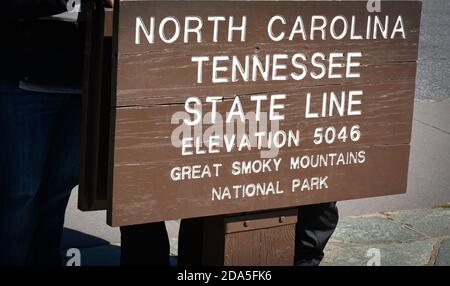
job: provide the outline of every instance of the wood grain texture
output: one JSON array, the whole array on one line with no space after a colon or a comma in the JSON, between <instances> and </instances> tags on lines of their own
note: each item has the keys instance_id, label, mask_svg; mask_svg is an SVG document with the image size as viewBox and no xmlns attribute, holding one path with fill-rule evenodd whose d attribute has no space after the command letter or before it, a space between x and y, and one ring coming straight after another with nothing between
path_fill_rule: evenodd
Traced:
<instances>
[{"instance_id":1,"label":"wood grain texture","mask_svg":"<svg viewBox=\"0 0 450 286\"><path fill-rule=\"evenodd\" d=\"M283 151L279 157L284 158L306 154L316 155L328 152L341 152L365 150L367 159L366 163L362 165L339 166L300 170L290 170L288 164L284 164L279 172L270 174L262 173L254 175L233 176L229 171L222 174L221 179L215 178L176 182L171 181L168 171L170 162L163 163L158 162L140 165L115 166L114 184L115 188L110 219L110 223L115 226L120 225L137 224L152 221L170 220L182 217L198 217L210 214L224 214L286 207L324 202L397 194L401 193L406 190L409 149L409 145L396 145L398 146L345 147L312 151ZM211 188L253 183L274 181L275 177L280 183L281 188L286 192L282 195L264 196L241 199L234 199L218 201L211 201ZM290 192L291 180L295 178L305 178L328 175L332 188L307 192ZM231 157L202 158L201 164L211 164L220 160L226 170L234 160L253 160L255 155L250 154Z\"/></svg>"},{"instance_id":2,"label":"wood grain texture","mask_svg":"<svg viewBox=\"0 0 450 286\"><path fill-rule=\"evenodd\" d=\"M110 135L115 147L110 150L110 208L108 214L108 223L114 226L144 223L155 221L281 208L316 203L403 193L406 189L414 97L421 3L417 1L383 1L383 10L378 15L390 15L391 26L397 15L402 15L406 29L406 39L383 40L307 40L271 42L265 30L268 19L274 15L283 15L291 24L298 14L306 18L313 15L357 17L357 33L361 34L368 14L364 1L226 1L220 2L190 1L188 6L184 1L121 1L115 16L117 75L111 104L114 133ZM177 125L171 123L172 114L184 110L184 101L191 96L198 96L203 102L206 96L220 96L224 98L217 110L222 114L231 106L235 96L240 96L245 110L255 110L255 104L249 100L252 94L287 93L284 113L286 119L280 122L280 130L300 130L302 141L300 146L281 149L277 157L282 159L281 170L275 172L234 176L230 170L233 162L261 159L259 150L225 152L192 156L181 156L181 150L171 145L171 135ZM288 54L303 53L309 57L317 50L324 53L353 51L362 53L359 78L315 80L308 76L301 81L264 81L211 84L207 76L204 83L196 83L196 65L191 62L191 56L235 55L239 57L256 54L260 56L282 52ZM158 20L168 15L182 18L186 15L199 15L248 16L249 24L246 42L192 43L156 44L134 44L136 16L147 18L154 15ZM361 109L363 115L305 119L306 94L320 95L324 92L340 92L351 90L363 90ZM309 155L356 152L365 152L366 163L292 170L288 163L291 157ZM278 182L284 194L235 199L211 200L211 188L269 182ZM316 127L348 127L359 125L363 136L358 142L338 142L317 146L312 142ZM223 163L221 177L176 181L170 179L170 171L174 166L209 165ZM327 176L331 187L322 190L295 192L290 191L293 179ZM206 76L211 72L211 65L207 64L204 70ZM312 102L312 108L319 108L320 101ZM211 26L205 26L205 33L211 33ZM310 24L305 20L306 31ZM226 35L222 31L219 40ZM204 108L209 109L211 105L205 104Z\"/></svg>"},{"instance_id":3,"label":"wood grain texture","mask_svg":"<svg viewBox=\"0 0 450 286\"><path fill-rule=\"evenodd\" d=\"M384 2L382 13L376 15L403 15L408 39L382 40L364 40L360 41L345 39L339 41L328 39L282 41L275 43L268 38L266 30L268 20L275 15L282 15L291 22L299 15L323 15L330 19L333 15L357 16L357 34L363 34L365 28L364 22L369 14L366 9L366 2L329 2L325 1L297 2L268 2L258 4L257 0L252 2L216 3L212 4L193 1L188 5L178 5L168 2L140 2L122 3L120 9L128 11L120 16L121 29L119 39L117 97L116 106L132 106L184 102L184 97L188 94L192 96L203 96L207 95L230 96L229 89L233 89L233 94L257 93L290 85L294 87L343 83L402 79L415 77L415 64L418 48L420 3ZM191 56L235 55L239 56L257 54L262 56L279 52L290 54L301 52L309 56L317 50L324 53L344 51L361 51L363 55L362 61L361 78L355 79L330 79L317 81L307 77L300 82L289 81L285 82L245 82L214 84L207 82L203 84L196 84L196 67L191 61ZM134 27L136 16L151 15L159 19L168 15L182 18L185 15L197 15L204 18L210 15L233 15L237 18L247 15L249 24L246 43L235 42L231 43L205 41L204 43L185 43L178 41L170 45L161 43L134 45L135 33ZM227 30L222 29L218 39L225 39ZM211 26L205 26L205 34L212 34ZM205 66L205 75L210 73L211 64ZM305 18L305 31L310 25ZM394 24L395 18L391 16L390 25ZM135 74L141 75L137 81ZM414 63L405 68L408 62Z\"/></svg>"},{"instance_id":4,"label":"wood grain texture","mask_svg":"<svg viewBox=\"0 0 450 286\"><path fill-rule=\"evenodd\" d=\"M297 214L298 212L296 208L291 209L268 211L251 214L246 213L225 218L225 233L234 233L244 231L248 231L266 228L277 227L293 224L297 223Z\"/></svg>"},{"instance_id":5,"label":"wood grain texture","mask_svg":"<svg viewBox=\"0 0 450 286\"><path fill-rule=\"evenodd\" d=\"M287 209L219 216L182 220L181 223L179 240L178 265L184 266L267 266L293 265L294 254L295 230L298 208ZM244 223L248 223L248 227L241 227Z\"/></svg>"},{"instance_id":6,"label":"wood grain texture","mask_svg":"<svg viewBox=\"0 0 450 286\"><path fill-rule=\"evenodd\" d=\"M107 125L110 120L111 105L110 86L111 78L108 71L111 69L111 58L112 52L111 45L112 37L106 38L104 33L108 23L104 26L105 20L105 12L99 1L86 1L84 8L86 12L86 31L85 38L86 42L84 60L84 76L83 85L81 125L81 167L79 188L78 205L81 210L98 210L108 208L107 193L107 186L106 173L108 161L109 150L107 142L110 138Z\"/></svg>"},{"instance_id":7,"label":"wood grain texture","mask_svg":"<svg viewBox=\"0 0 450 286\"><path fill-rule=\"evenodd\" d=\"M300 130L302 139L301 148L306 149L315 148L312 140L315 127L335 126L339 127L359 124L363 135L358 143L366 145L382 145L409 144L411 132L414 89L414 79L399 81L383 83L348 84L339 86L313 87L305 88L301 87L285 89L278 91L287 94L284 113L286 120L280 121L279 130ZM184 105L166 105L158 107L120 108L116 109L115 166L123 166L129 164L142 164L161 163L172 161L188 160L186 156L181 157L181 150L171 146L171 136L174 129L178 126L179 122L172 124L171 119L173 114L184 110ZM324 92L334 91L339 94L343 90L362 89L365 95L361 97L362 116L334 117L305 119L305 109L306 93L310 92L320 96ZM243 107L250 111L255 109L255 103L250 101L249 96L241 96ZM218 107L218 112L222 114L231 107L233 100L223 102ZM192 159L201 161L205 157L215 157L223 155L211 154L213 155L198 155ZM348 142L343 143L337 142L329 146L356 145ZM320 102L316 101L311 107L315 109L320 108ZM210 105L205 105L205 110L211 110ZM262 107L262 112L268 112L267 107ZM205 124L203 131L211 125ZM227 126L222 129L226 130Z\"/></svg>"},{"instance_id":8,"label":"wood grain texture","mask_svg":"<svg viewBox=\"0 0 450 286\"><path fill-rule=\"evenodd\" d=\"M243 232L239 232L225 235L225 249L224 266L293 266L295 239L295 224Z\"/></svg>"}]
</instances>

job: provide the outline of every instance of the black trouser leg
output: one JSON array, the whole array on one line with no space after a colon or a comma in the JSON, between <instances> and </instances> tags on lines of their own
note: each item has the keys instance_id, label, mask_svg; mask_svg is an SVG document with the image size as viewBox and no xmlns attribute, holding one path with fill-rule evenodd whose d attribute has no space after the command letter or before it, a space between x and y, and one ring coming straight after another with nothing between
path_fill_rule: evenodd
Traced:
<instances>
[{"instance_id":1,"label":"black trouser leg","mask_svg":"<svg viewBox=\"0 0 450 286\"><path fill-rule=\"evenodd\" d=\"M181 220L179 233L178 248L178 266L186 267L189 266L202 266L203 246L203 235L204 227L203 223L204 219L202 218L193 218L191 219L185 219Z\"/></svg>"},{"instance_id":2,"label":"black trouser leg","mask_svg":"<svg viewBox=\"0 0 450 286\"><path fill-rule=\"evenodd\" d=\"M323 251L329 239L333 233L337 225L339 217L338 210L335 202L333 203L328 203L303 206L299 207L298 222L296 226L296 232L295 253L294 264L301 266L318 266L324 255Z\"/></svg>"},{"instance_id":3,"label":"black trouser leg","mask_svg":"<svg viewBox=\"0 0 450 286\"><path fill-rule=\"evenodd\" d=\"M164 221L163 222L151 223L121 227L121 266L169 266L170 248L169 240Z\"/></svg>"}]
</instances>

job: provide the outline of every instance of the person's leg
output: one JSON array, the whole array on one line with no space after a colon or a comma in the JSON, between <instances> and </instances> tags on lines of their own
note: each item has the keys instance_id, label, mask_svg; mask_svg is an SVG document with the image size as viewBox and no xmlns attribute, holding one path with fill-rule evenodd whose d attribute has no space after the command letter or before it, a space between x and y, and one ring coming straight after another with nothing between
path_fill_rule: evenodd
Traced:
<instances>
[{"instance_id":1,"label":"person's leg","mask_svg":"<svg viewBox=\"0 0 450 286\"><path fill-rule=\"evenodd\" d=\"M32 264L37 265L61 265L61 239L65 212L71 190L78 184L80 169L80 127L81 99L79 95L53 95L61 99L61 103L59 111L56 118L56 127L49 144L50 148L45 167L44 177L38 192L38 220L32 248L33 250Z\"/></svg>"},{"instance_id":2,"label":"person's leg","mask_svg":"<svg viewBox=\"0 0 450 286\"><path fill-rule=\"evenodd\" d=\"M121 234L121 266L169 266L170 248L169 240L164 221L163 222L150 223L138 225L126 226L120 228Z\"/></svg>"},{"instance_id":3,"label":"person's leg","mask_svg":"<svg viewBox=\"0 0 450 286\"><path fill-rule=\"evenodd\" d=\"M323 203L325 204L309 205L299 207L298 221L296 225L296 231L295 252L294 265L303 266L315 266L319 265L324 255L323 251L329 239L333 233L337 225L339 217L338 211L336 203Z\"/></svg>"},{"instance_id":4,"label":"person's leg","mask_svg":"<svg viewBox=\"0 0 450 286\"><path fill-rule=\"evenodd\" d=\"M178 266L187 267L198 266L202 266L203 252L203 245L204 219L202 217L198 218L182 219L180 223L179 235L178 240Z\"/></svg>"},{"instance_id":5,"label":"person's leg","mask_svg":"<svg viewBox=\"0 0 450 286\"><path fill-rule=\"evenodd\" d=\"M18 87L18 83L2 81L0 85L0 223L0 265L22 265L27 263L31 249L32 242L36 228L37 214L37 208L36 197L42 180L44 167L48 152L49 140L49 134L53 133L57 107L53 97L22 91Z\"/></svg>"}]
</instances>

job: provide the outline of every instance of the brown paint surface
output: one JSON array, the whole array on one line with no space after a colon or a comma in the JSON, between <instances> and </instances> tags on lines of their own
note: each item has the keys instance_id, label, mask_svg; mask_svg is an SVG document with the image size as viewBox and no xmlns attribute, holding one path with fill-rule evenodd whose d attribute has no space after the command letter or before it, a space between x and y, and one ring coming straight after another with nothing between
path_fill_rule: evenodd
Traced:
<instances>
[{"instance_id":1,"label":"brown paint surface","mask_svg":"<svg viewBox=\"0 0 450 286\"><path fill-rule=\"evenodd\" d=\"M108 222L114 226L144 223L148 222L279 208L316 203L403 193L406 187L414 94L420 19L420 1L384 1L381 15L404 16L407 39L383 40L345 40L283 41L274 44L266 35L265 26L272 15L283 15L290 23L298 16L323 15L330 18L334 15L357 16L359 23L363 17L367 17L366 1L231 1L217 2L193 1L188 3L181 1L123 1L116 12L117 56L116 101L111 103L115 135L111 137L114 147L110 154L110 208L108 214ZM280 122L280 130L300 129L302 141L299 147L282 148L277 158L282 158L281 169L275 172L234 176L230 171L232 162L261 159L259 150L189 156L181 156L181 150L171 145L170 137L175 126L171 124L171 115L184 109L184 102L190 96L197 96L203 100L207 96L222 96L226 99L219 106L218 111L222 113L230 107L235 96L240 96L245 110L256 108L250 100L250 95L259 94L287 93L284 112L286 119ZM196 84L196 65L190 61L192 55L203 56L288 53L302 52L309 55L318 51L325 53L355 51L362 52L361 78L314 80L308 77L301 81L266 82L260 81L217 84ZM134 45L135 18L154 16L158 18L169 16L197 15L203 17L210 15L239 16L248 15L247 42L219 43L206 42L202 43L147 44L144 36L142 45ZM306 93L338 92L357 89L364 90L361 116L334 117L304 119ZM289 159L296 156L364 151L366 156L365 164L332 166L294 170L289 169ZM279 182L283 194L234 199L211 200L211 188L269 182ZM359 125L363 137L357 142L314 145L312 141L315 127L339 127ZM221 177L179 181L171 181L170 171L174 166L208 164L223 163ZM329 189L290 192L292 179L316 177L328 176ZM210 71L211 65L205 67L205 75ZM219 33L219 40L225 36ZM313 103L316 109L320 103Z\"/></svg>"}]
</instances>

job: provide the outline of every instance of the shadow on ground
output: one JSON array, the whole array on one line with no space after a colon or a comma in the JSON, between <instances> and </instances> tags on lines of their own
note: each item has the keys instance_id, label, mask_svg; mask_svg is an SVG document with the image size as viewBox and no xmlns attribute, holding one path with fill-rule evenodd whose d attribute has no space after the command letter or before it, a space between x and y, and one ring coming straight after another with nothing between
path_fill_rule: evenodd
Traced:
<instances>
[{"instance_id":1,"label":"shadow on ground","mask_svg":"<svg viewBox=\"0 0 450 286\"><path fill-rule=\"evenodd\" d=\"M118 266L120 263L120 246L109 243L107 240L75 230L67 228L63 228L62 247L62 253L64 265L71 266Z\"/></svg>"},{"instance_id":2,"label":"shadow on ground","mask_svg":"<svg viewBox=\"0 0 450 286\"><path fill-rule=\"evenodd\" d=\"M68 228L63 228L62 245L62 252L63 262L65 266L120 266L120 259L121 251L120 244L110 244L110 242L101 238L75 230ZM170 266L176 266L177 262L177 258L171 255L170 260Z\"/></svg>"}]
</instances>

